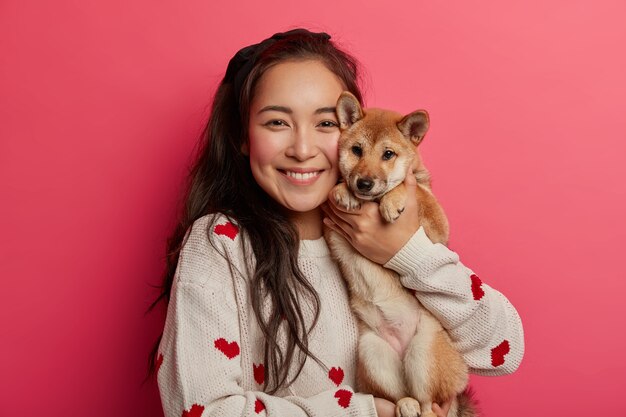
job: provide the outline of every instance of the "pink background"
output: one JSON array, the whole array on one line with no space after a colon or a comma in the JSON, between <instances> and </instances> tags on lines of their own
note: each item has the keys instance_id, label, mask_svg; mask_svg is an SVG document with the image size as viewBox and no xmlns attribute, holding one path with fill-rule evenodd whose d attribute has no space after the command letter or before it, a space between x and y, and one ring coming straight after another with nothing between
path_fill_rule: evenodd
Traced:
<instances>
[{"instance_id":1,"label":"pink background","mask_svg":"<svg viewBox=\"0 0 626 417\"><path fill-rule=\"evenodd\" d=\"M274 32L300 25L327 31L359 58L367 71L367 104L404 111L427 108L433 125L421 149L452 225L452 246L481 278L508 296L524 319L527 347L524 363L515 375L497 378L472 377L486 416L626 415L623 391L626 386L626 286L624 260L626 197L626 3L620 0L494 1L446 1L360 2L352 0L236 2L188 1L1 1L0 6L0 241L1 297L0 416L160 416L162 411L154 381L141 385L149 350L162 328L164 308L144 316L163 268L164 241L174 221L181 183L213 93L233 52Z\"/></svg>"}]
</instances>

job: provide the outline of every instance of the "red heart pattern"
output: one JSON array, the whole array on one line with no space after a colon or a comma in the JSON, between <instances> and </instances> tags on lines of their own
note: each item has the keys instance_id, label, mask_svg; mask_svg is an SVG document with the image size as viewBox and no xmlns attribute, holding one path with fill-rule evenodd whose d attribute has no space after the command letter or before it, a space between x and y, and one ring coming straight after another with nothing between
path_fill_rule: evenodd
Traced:
<instances>
[{"instance_id":1,"label":"red heart pattern","mask_svg":"<svg viewBox=\"0 0 626 417\"><path fill-rule=\"evenodd\" d=\"M255 413L259 414L261 411L265 410L265 406L264 404L261 400L257 399L255 402Z\"/></svg>"},{"instance_id":2,"label":"red heart pattern","mask_svg":"<svg viewBox=\"0 0 626 417\"><path fill-rule=\"evenodd\" d=\"M497 346L491 349L491 360L492 366L496 367L504 364L505 360L504 356L510 352L510 346L508 341L505 340Z\"/></svg>"},{"instance_id":3,"label":"red heart pattern","mask_svg":"<svg viewBox=\"0 0 626 417\"><path fill-rule=\"evenodd\" d=\"M264 382L265 373L264 372L264 365L262 364L258 364L260 365L253 364L253 372L254 378L257 383L257 384L262 385Z\"/></svg>"},{"instance_id":4,"label":"red heart pattern","mask_svg":"<svg viewBox=\"0 0 626 417\"><path fill-rule=\"evenodd\" d=\"M239 231L238 227L236 226L231 222L226 222L226 223L215 226L214 231L215 235L222 235L226 236L232 240L234 240L237 235Z\"/></svg>"},{"instance_id":5,"label":"red heart pattern","mask_svg":"<svg viewBox=\"0 0 626 417\"><path fill-rule=\"evenodd\" d=\"M334 395L335 398L337 398L338 405L344 408L348 408L350 404L353 393L349 391L344 389L339 389Z\"/></svg>"},{"instance_id":6,"label":"red heart pattern","mask_svg":"<svg viewBox=\"0 0 626 417\"><path fill-rule=\"evenodd\" d=\"M236 341L231 342L227 342L224 338L220 338L214 341L214 345L217 349L223 353L228 359L232 359L239 355L240 351L239 347Z\"/></svg>"},{"instance_id":7,"label":"red heart pattern","mask_svg":"<svg viewBox=\"0 0 626 417\"><path fill-rule=\"evenodd\" d=\"M197 404L194 404L189 411L185 410L183 411L182 416L183 417L200 417L202 414L204 410L204 406L201 406Z\"/></svg>"},{"instance_id":8,"label":"red heart pattern","mask_svg":"<svg viewBox=\"0 0 626 417\"><path fill-rule=\"evenodd\" d=\"M473 274L472 274L470 278L471 278L471 288L474 300L480 300L485 294L485 293L481 286L482 286L482 282L477 275Z\"/></svg>"},{"instance_id":9,"label":"red heart pattern","mask_svg":"<svg viewBox=\"0 0 626 417\"><path fill-rule=\"evenodd\" d=\"M331 381L336 385L338 386L343 382L344 376L344 372L341 367L332 367L329 371L328 376Z\"/></svg>"},{"instance_id":10,"label":"red heart pattern","mask_svg":"<svg viewBox=\"0 0 626 417\"><path fill-rule=\"evenodd\" d=\"M156 373L158 373L161 366L163 362L164 357L163 354L159 354L159 355L156 362Z\"/></svg>"}]
</instances>

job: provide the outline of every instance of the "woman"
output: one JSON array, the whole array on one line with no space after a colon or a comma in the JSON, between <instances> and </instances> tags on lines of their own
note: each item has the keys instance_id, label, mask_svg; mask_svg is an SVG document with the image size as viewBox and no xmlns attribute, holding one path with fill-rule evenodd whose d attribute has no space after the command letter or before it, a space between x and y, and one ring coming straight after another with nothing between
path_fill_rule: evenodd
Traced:
<instances>
[{"instance_id":1,"label":"woman","mask_svg":"<svg viewBox=\"0 0 626 417\"><path fill-rule=\"evenodd\" d=\"M211 114L197 160L191 173L185 213L170 243L163 295L169 302L167 317L155 364L165 416L231 416L266 414L278 416L330 415L393 416L393 403L354 391L357 328L349 306L345 285L322 237L323 223L344 234L363 255L397 271L406 285L412 287L424 305L441 320L473 372L493 376L515 371L523 354L523 334L518 314L504 296L487 286L458 261L458 256L441 245L433 245L420 228L416 206L409 204L398 221L387 225L381 220L375 203L366 204L358 211L347 213L325 202L338 177L337 160L338 127L334 106L341 92L348 89L361 101L356 61L333 44L327 34L299 29L279 34L239 51L231 60L225 76L216 93ZM448 412L445 404L436 410L442 416ZM408 175L407 186L415 187Z\"/></svg>"}]
</instances>

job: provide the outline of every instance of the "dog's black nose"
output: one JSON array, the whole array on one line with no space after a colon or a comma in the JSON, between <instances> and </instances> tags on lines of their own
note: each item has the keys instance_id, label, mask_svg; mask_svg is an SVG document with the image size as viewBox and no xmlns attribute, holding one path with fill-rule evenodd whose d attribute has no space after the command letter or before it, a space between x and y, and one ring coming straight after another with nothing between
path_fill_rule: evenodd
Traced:
<instances>
[{"instance_id":1,"label":"dog's black nose","mask_svg":"<svg viewBox=\"0 0 626 417\"><path fill-rule=\"evenodd\" d=\"M365 179L358 179L356 184L359 191L366 192L371 190L374 184L374 180L367 178L363 178Z\"/></svg>"}]
</instances>

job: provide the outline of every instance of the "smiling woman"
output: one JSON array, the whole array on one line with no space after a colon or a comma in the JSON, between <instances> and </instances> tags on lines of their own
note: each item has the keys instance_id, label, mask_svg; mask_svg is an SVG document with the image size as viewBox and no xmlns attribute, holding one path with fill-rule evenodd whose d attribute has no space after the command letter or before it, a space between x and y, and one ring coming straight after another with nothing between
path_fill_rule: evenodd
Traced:
<instances>
[{"instance_id":1,"label":"smiling woman","mask_svg":"<svg viewBox=\"0 0 626 417\"><path fill-rule=\"evenodd\" d=\"M152 358L166 416L254 416L263 413L279 416L370 416L393 417L394 403L355 391L358 331L343 278L322 236L325 203L338 178L337 144L340 133L334 107L343 90L348 90L361 103L356 61L333 45L328 35L299 29L277 35L240 50L232 59L217 91L199 155L190 175L185 211L168 248L168 262L161 297L169 302L164 332ZM375 261L393 255L387 266L396 269L448 328L472 371L492 375L510 373L519 365L523 350L521 325L516 311L501 294L482 283L480 301L472 297L470 272L452 251L434 246L422 232L416 208L407 208L400 220L390 225L382 221L375 203L348 214L330 206L334 226L355 237L357 251L364 242L385 242L368 246L366 256ZM510 349L504 362L493 364L489 353L504 340ZM440 417L447 413L446 405L433 407ZM434 278L442 282L425 284Z\"/></svg>"},{"instance_id":2,"label":"smiling woman","mask_svg":"<svg viewBox=\"0 0 626 417\"><path fill-rule=\"evenodd\" d=\"M244 147L249 151L250 168L257 184L272 198L290 212L291 219L297 224L301 238L312 239L320 238L322 234L320 205L326 200L331 189L336 184L338 175L337 160L337 143L339 132L335 111L337 98L345 88L341 80L322 63L314 60L281 63L269 69L258 83L250 112L248 144Z\"/></svg>"}]
</instances>

